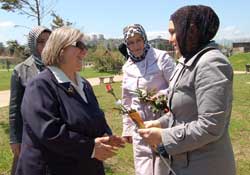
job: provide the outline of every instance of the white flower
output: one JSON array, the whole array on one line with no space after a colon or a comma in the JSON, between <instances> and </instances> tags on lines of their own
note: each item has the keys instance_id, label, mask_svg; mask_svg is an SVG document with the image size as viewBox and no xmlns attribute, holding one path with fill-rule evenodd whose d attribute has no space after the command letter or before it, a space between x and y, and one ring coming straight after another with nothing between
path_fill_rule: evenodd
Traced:
<instances>
[{"instance_id":1,"label":"white flower","mask_svg":"<svg viewBox=\"0 0 250 175\"><path fill-rule=\"evenodd\" d=\"M122 101L119 99L114 103L118 106L122 105Z\"/></svg>"}]
</instances>

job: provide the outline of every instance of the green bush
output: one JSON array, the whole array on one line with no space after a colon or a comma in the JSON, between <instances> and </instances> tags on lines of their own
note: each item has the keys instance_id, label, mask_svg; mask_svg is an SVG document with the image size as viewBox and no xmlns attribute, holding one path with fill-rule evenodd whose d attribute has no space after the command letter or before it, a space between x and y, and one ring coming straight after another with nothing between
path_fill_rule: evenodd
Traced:
<instances>
[{"instance_id":1,"label":"green bush","mask_svg":"<svg viewBox=\"0 0 250 175\"><path fill-rule=\"evenodd\" d=\"M95 53L93 54L94 64L94 69L100 72L105 72L120 73L123 65L124 64L124 60L121 55L118 51L114 51L112 52L108 50L101 49L97 49Z\"/></svg>"}]
</instances>

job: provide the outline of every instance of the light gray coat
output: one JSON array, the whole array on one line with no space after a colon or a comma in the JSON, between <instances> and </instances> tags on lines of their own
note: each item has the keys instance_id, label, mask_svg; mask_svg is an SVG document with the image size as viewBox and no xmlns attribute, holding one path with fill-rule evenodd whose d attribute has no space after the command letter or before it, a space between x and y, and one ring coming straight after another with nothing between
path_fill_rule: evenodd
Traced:
<instances>
[{"instance_id":1,"label":"light gray coat","mask_svg":"<svg viewBox=\"0 0 250 175\"><path fill-rule=\"evenodd\" d=\"M216 48L205 53L199 58L197 57L198 53L185 63L183 58L179 58L179 63L176 68L170 79L169 105L171 112L159 119L163 127L168 127L162 131L162 139L166 150L171 156L171 165L177 175L235 175L235 163L230 139L228 129L232 106L232 97L233 71L228 59Z\"/></svg>"}]
</instances>

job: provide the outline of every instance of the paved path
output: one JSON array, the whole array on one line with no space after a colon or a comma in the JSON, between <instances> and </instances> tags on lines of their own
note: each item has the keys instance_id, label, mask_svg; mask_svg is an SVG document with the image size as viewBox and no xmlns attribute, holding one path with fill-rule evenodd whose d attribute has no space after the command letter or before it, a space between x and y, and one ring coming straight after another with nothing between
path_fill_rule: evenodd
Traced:
<instances>
[{"instance_id":1,"label":"paved path","mask_svg":"<svg viewBox=\"0 0 250 175\"><path fill-rule=\"evenodd\" d=\"M9 105L10 90L6 90L4 91L0 91L0 107L4 107ZM87 80L90 82L92 86L99 85L100 81L99 78L91 78ZM118 82L122 81L122 75L118 75L114 76L114 82ZM103 82L106 83L106 80Z\"/></svg>"},{"instance_id":2,"label":"paved path","mask_svg":"<svg viewBox=\"0 0 250 175\"><path fill-rule=\"evenodd\" d=\"M6 90L4 91L0 91L0 107L8 106L9 104L9 102L10 90Z\"/></svg>"},{"instance_id":3,"label":"paved path","mask_svg":"<svg viewBox=\"0 0 250 175\"><path fill-rule=\"evenodd\" d=\"M234 71L234 74L246 74L248 72L244 71Z\"/></svg>"}]
</instances>

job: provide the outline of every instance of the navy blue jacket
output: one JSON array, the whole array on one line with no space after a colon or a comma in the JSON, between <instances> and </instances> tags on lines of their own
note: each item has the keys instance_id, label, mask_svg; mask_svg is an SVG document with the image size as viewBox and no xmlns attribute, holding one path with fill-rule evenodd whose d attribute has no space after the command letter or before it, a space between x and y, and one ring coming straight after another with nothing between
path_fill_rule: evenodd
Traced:
<instances>
[{"instance_id":1,"label":"navy blue jacket","mask_svg":"<svg viewBox=\"0 0 250 175\"><path fill-rule=\"evenodd\" d=\"M22 147L17 170L15 175L70 175L68 174L77 175L100 175L104 174L103 162L91 158L94 146L94 138L102 136L106 133L111 135L111 130L107 124L103 112L100 108L91 86L85 79L83 89L87 97L88 103L85 102L69 83L59 84L50 70L46 69L30 82L26 88L21 109L24 124L23 129Z\"/></svg>"}]
</instances>

